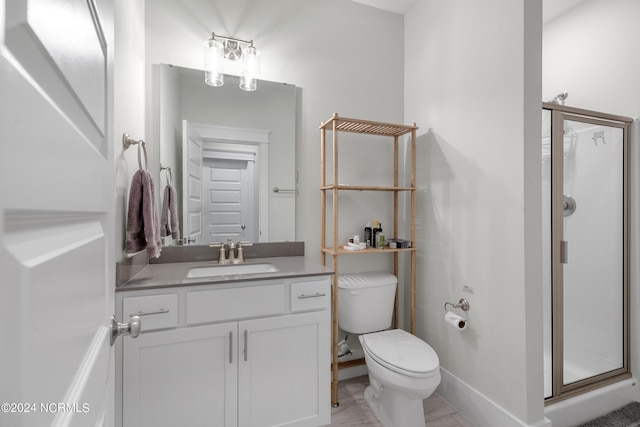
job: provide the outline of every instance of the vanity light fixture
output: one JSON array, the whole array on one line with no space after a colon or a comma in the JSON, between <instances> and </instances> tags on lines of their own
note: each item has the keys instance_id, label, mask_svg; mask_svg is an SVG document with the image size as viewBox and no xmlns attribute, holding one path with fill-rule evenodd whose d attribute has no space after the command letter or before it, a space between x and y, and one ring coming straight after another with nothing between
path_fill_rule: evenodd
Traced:
<instances>
[{"instance_id":1,"label":"vanity light fixture","mask_svg":"<svg viewBox=\"0 0 640 427\"><path fill-rule=\"evenodd\" d=\"M211 38L205 43L205 83L212 86L222 86L224 83L224 65L225 61L235 62L241 60L242 64L239 88L246 91L255 91L257 88L257 79L260 74L260 54L253 44L253 40L249 41L223 36L216 35L213 32Z\"/></svg>"}]
</instances>

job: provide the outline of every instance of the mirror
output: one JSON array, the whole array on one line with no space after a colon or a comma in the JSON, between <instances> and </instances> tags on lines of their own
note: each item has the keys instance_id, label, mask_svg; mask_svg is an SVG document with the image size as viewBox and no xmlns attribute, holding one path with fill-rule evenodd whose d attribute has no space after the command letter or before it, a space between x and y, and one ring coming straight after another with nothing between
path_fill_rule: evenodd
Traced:
<instances>
[{"instance_id":1,"label":"mirror","mask_svg":"<svg viewBox=\"0 0 640 427\"><path fill-rule=\"evenodd\" d=\"M239 90L239 77L225 75L223 87L212 87L204 84L204 71L161 64L152 67L151 121L152 134L160 144L160 173L156 182L159 208L162 212L164 190L169 183L175 188L177 195L176 209L179 219L180 237L190 239L188 244L205 244L227 240L256 242L295 241L295 212L296 190L295 143L296 87L290 84L264 81L258 81L258 90L251 92ZM169 237L163 239L165 245L176 244L176 239Z\"/></svg>"}]
</instances>

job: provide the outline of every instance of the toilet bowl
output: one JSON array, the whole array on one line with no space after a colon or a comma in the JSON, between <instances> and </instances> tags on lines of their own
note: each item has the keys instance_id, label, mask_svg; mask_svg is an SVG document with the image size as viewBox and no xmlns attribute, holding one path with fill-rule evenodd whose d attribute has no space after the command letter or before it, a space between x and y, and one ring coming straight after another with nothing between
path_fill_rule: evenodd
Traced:
<instances>
[{"instance_id":1,"label":"toilet bowl","mask_svg":"<svg viewBox=\"0 0 640 427\"><path fill-rule=\"evenodd\" d=\"M338 310L339 328L348 333L357 334L362 345L369 374L370 384L365 391L365 398L384 427L425 427L423 400L433 393L441 380L438 356L428 344L417 337L401 329L386 330L391 324L397 285L397 276L384 272L365 272L340 276L338 284L339 299Z\"/></svg>"},{"instance_id":2,"label":"toilet bowl","mask_svg":"<svg viewBox=\"0 0 640 427\"><path fill-rule=\"evenodd\" d=\"M370 380L370 384L365 391L365 398L384 427L425 427L423 401L435 391L441 380L439 361L436 353L427 343L403 330L393 329L359 336L364 352Z\"/></svg>"}]
</instances>

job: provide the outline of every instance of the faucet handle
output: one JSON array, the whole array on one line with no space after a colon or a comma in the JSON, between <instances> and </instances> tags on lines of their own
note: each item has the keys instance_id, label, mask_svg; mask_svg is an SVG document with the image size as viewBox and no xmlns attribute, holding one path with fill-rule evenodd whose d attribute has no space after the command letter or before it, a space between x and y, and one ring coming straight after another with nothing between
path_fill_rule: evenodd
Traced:
<instances>
[{"instance_id":1,"label":"faucet handle","mask_svg":"<svg viewBox=\"0 0 640 427\"><path fill-rule=\"evenodd\" d=\"M243 247L248 246L252 246L253 244L252 242L244 241L239 241L238 244L237 254L237 258L236 262L238 263L242 263L246 260L244 260Z\"/></svg>"},{"instance_id":2,"label":"faucet handle","mask_svg":"<svg viewBox=\"0 0 640 427\"><path fill-rule=\"evenodd\" d=\"M238 247L237 254L236 263L242 263L246 260L244 260L243 249L244 246L251 246L254 244L253 243L246 241L242 241L238 242Z\"/></svg>"},{"instance_id":3,"label":"faucet handle","mask_svg":"<svg viewBox=\"0 0 640 427\"><path fill-rule=\"evenodd\" d=\"M219 258L218 260L219 264L226 264L230 263L226 256L225 251L225 244L221 242L213 242L209 244L209 247L214 248L219 248Z\"/></svg>"}]
</instances>

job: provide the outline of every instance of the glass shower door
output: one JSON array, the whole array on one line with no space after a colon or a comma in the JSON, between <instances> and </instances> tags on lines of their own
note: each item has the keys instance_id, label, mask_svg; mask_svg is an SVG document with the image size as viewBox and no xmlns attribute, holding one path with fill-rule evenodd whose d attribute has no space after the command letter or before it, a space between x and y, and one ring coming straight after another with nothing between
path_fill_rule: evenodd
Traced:
<instances>
[{"instance_id":1,"label":"glass shower door","mask_svg":"<svg viewBox=\"0 0 640 427\"><path fill-rule=\"evenodd\" d=\"M550 254L545 255L544 275L545 293L545 398L554 398L579 388L594 388L600 382L628 372L627 252L627 233L626 124L594 117L589 117L556 110L543 110L543 124L551 124L550 137L542 140L543 168L543 242Z\"/></svg>"},{"instance_id":2,"label":"glass shower door","mask_svg":"<svg viewBox=\"0 0 640 427\"><path fill-rule=\"evenodd\" d=\"M563 384L567 386L592 377L623 368L624 320L624 201L623 132L621 128L604 125L592 120L565 117L564 124L563 232L561 260L563 264L563 320L564 351L563 358Z\"/></svg>"}]
</instances>

